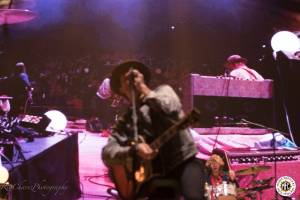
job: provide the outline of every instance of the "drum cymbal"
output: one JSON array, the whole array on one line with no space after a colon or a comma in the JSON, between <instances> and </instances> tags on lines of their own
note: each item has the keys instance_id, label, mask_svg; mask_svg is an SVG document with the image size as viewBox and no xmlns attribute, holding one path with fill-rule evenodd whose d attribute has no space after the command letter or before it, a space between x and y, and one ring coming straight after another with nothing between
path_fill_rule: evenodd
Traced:
<instances>
[{"instance_id":1,"label":"drum cymbal","mask_svg":"<svg viewBox=\"0 0 300 200\"><path fill-rule=\"evenodd\" d=\"M36 18L37 14L34 12L28 10L16 9L0 9L0 25L8 24L12 24L24 22L29 21L35 18Z\"/></svg>"},{"instance_id":2,"label":"drum cymbal","mask_svg":"<svg viewBox=\"0 0 300 200\"><path fill-rule=\"evenodd\" d=\"M251 175L256 174L263 171L266 171L272 168L269 166L252 166L254 167L250 167L245 169L239 170L235 172L237 176L244 175Z\"/></svg>"},{"instance_id":3,"label":"drum cymbal","mask_svg":"<svg viewBox=\"0 0 300 200\"><path fill-rule=\"evenodd\" d=\"M6 100L13 99L13 97L2 95L0 96L0 100Z\"/></svg>"}]
</instances>

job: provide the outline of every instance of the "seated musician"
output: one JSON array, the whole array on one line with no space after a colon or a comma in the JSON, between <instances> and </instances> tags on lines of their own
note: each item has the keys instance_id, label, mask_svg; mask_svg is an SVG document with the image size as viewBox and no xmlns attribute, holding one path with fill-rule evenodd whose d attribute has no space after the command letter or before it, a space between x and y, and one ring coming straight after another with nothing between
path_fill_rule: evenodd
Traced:
<instances>
[{"instance_id":1,"label":"seated musician","mask_svg":"<svg viewBox=\"0 0 300 200\"><path fill-rule=\"evenodd\" d=\"M209 187L215 188L219 185L223 184L225 182L228 184L233 184L235 188L237 185L235 173L233 170L224 171L224 166L225 164L222 158L218 155L216 154L212 154L212 155L206 163L206 167L208 167L209 173L208 179L207 182ZM211 194L208 196L212 197L209 199L214 199L215 194ZM211 192L215 192L212 190L208 191Z\"/></svg>"},{"instance_id":2,"label":"seated musician","mask_svg":"<svg viewBox=\"0 0 300 200\"><path fill-rule=\"evenodd\" d=\"M112 73L110 85L114 93L121 95L128 99L132 106L136 103L137 123L138 135L144 139L136 143L131 143L134 138L134 125L132 115L134 109L129 108L116 122L107 143L102 150L102 158L105 164L111 169L113 180L117 188L119 195L124 199L136 199L140 197L147 197L150 199L174 199L174 194L170 194L159 193L150 189L152 185L153 181L148 181L148 176L141 188L142 193L136 192L132 195L125 196L121 187L124 186L125 181L122 182L121 178L116 175L122 171L116 166L122 166L126 168L126 173L125 177L137 184L134 174L136 167L142 161L149 161L153 170L153 174L159 174L158 180L171 180L179 185L180 195L187 199L203 199L204 195L205 171L205 167L203 161L196 158L197 149L188 128L183 128L176 130L175 135L168 141L162 144L161 148L157 149L150 145L158 136L162 135L167 128L184 117L181 103L175 91L169 85L162 85L152 91L148 85L150 78L150 72L148 67L141 63L136 61L130 61L121 64L114 69ZM133 170L130 168L133 164Z\"/></svg>"},{"instance_id":3,"label":"seated musician","mask_svg":"<svg viewBox=\"0 0 300 200\"><path fill-rule=\"evenodd\" d=\"M247 80L256 80L260 81L265 79L257 72L253 69L249 68L246 64L247 63L247 59L242 57L239 55L232 55L228 57L225 63L226 73L224 73L228 76L233 77L238 79Z\"/></svg>"},{"instance_id":4,"label":"seated musician","mask_svg":"<svg viewBox=\"0 0 300 200\"><path fill-rule=\"evenodd\" d=\"M113 123L116 119L117 118L119 113L120 113L120 108L122 104L123 104L125 100L120 96L113 93L110 86L110 78L105 78L100 84L96 93L97 97L97 105L98 109L93 110L93 112L92 116L98 116L91 119L91 120L96 122L100 119L101 122L103 127L102 131L102 135L105 135L110 134L110 130ZM99 110L102 112L97 112L97 110Z\"/></svg>"}]
</instances>

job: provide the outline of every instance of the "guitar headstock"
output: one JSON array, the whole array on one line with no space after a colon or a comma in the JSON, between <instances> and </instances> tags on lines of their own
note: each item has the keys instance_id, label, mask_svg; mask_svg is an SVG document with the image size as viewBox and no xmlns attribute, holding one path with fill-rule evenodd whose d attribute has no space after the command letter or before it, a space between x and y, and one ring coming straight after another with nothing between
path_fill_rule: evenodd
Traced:
<instances>
[{"instance_id":1,"label":"guitar headstock","mask_svg":"<svg viewBox=\"0 0 300 200\"><path fill-rule=\"evenodd\" d=\"M193 110L187 115L190 115L192 122L196 122L200 120L201 118L201 113L197 108L193 108Z\"/></svg>"},{"instance_id":2,"label":"guitar headstock","mask_svg":"<svg viewBox=\"0 0 300 200\"><path fill-rule=\"evenodd\" d=\"M184 118L180 127L183 128L185 128L189 126L194 123L198 122L201 118L201 113L198 109L194 108L192 109L194 110L192 110L187 114L186 115Z\"/></svg>"},{"instance_id":3,"label":"guitar headstock","mask_svg":"<svg viewBox=\"0 0 300 200\"><path fill-rule=\"evenodd\" d=\"M191 120L190 123L195 123L200 127L211 127L215 124L213 115L209 114L206 113L206 114L203 113L196 108L192 108L194 109L187 115L189 119L187 120Z\"/></svg>"}]
</instances>

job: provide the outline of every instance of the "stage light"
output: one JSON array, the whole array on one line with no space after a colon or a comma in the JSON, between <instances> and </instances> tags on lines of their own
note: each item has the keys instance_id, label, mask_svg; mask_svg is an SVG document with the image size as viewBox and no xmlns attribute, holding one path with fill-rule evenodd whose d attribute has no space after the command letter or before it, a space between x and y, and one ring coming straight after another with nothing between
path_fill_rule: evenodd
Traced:
<instances>
[{"instance_id":1,"label":"stage light","mask_svg":"<svg viewBox=\"0 0 300 200\"><path fill-rule=\"evenodd\" d=\"M271 40L271 45L274 52L282 51L293 52L299 51L300 47L300 41L296 34L293 33L288 31L280 31L273 35L272 39Z\"/></svg>"},{"instance_id":2,"label":"stage light","mask_svg":"<svg viewBox=\"0 0 300 200\"><path fill-rule=\"evenodd\" d=\"M0 184L5 184L7 181L9 177L9 173L7 169L1 165L1 162L0 165ZM1 156L0 158L1 160Z\"/></svg>"},{"instance_id":3,"label":"stage light","mask_svg":"<svg viewBox=\"0 0 300 200\"><path fill-rule=\"evenodd\" d=\"M66 128L67 124L67 119L65 115L61 112L56 110L49 110L51 111L47 111L45 114L51 121L47 127L46 126L46 131L53 132L58 132L62 131Z\"/></svg>"}]
</instances>

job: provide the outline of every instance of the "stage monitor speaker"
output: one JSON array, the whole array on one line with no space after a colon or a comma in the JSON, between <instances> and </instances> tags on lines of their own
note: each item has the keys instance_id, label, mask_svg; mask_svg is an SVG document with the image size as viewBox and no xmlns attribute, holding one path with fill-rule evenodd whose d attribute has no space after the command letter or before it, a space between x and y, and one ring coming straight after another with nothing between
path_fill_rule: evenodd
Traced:
<instances>
[{"instance_id":1,"label":"stage monitor speaker","mask_svg":"<svg viewBox=\"0 0 300 200\"><path fill-rule=\"evenodd\" d=\"M224 154L227 156L230 168L236 172L243 169L248 169L255 166L269 166L269 169L262 170L255 174L251 174L247 175L237 176L238 182L241 188L253 188L253 179L257 182L265 180L272 179L270 186L275 186L261 191L261 194L257 193L257 199L259 199L261 195L262 199L267 200L273 200L275 197L275 190L276 182L281 178L287 176L293 179L296 183L296 187L294 192L288 199L300 199L300 175L299 171L300 167L300 150L275 150L277 151L269 150L262 150L258 151L250 150L242 150L234 149L229 151L225 151ZM286 197L277 194L279 200L287 199Z\"/></svg>"}]
</instances>

